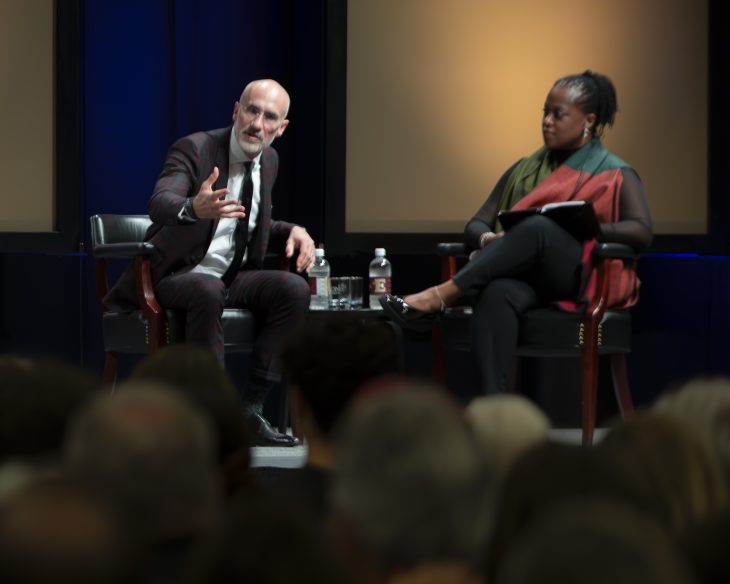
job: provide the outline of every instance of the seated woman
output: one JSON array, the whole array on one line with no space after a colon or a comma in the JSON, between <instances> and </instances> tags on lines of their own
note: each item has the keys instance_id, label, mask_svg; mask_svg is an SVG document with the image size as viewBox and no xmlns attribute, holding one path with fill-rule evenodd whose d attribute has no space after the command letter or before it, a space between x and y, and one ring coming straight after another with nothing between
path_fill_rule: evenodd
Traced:
<instances>
[{"instance_id":1,"label":"seated woman","mask_svg":"<svg viewBox=\"0 0 730 584\"><path fill-rule=\"evenodd\" d=\"M591 202L600 223L599 241L626 243L640 252L651 243L652 225L644 188L636 172L626 163L605 149L600 139L605 129L613 125L617 107L616 93L612 81L602 74L587 71L556 80L546 99L542 121L544 147L517 162L504 173L485 202L465 228L465 244L475 250L470 261L451 280L403 298L385 294L380 301L387 315L404 326L418 328L466 295L474 296L473 345L485 393L501 392L510 388L518 335L519 316L528 309L558 301L580 302L590 275L590 252L596 241L579 241L554 221L540 215L531 216L503 232L497 215L500 210L517 210L565 201L586 201ZM618 305L629 306L636 300L636 287L629 286Z\"/></svg>"}]
</instances>

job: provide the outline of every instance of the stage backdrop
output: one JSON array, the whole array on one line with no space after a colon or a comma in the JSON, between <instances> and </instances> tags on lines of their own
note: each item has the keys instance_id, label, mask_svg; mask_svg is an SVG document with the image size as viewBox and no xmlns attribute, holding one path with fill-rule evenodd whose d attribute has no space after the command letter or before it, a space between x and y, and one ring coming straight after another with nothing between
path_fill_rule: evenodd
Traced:
<instances>
[{"instance_id":1,"label":"stage backdrop","mask_svg":"<svg viewBox=\"0 0 730 584\"><path fill-rule=\"evenodd\" d=\"M457 233L484 200L504 169L541 145L541 115L544 98L556 78L590 68L609 76L617 86L619 109L615 128L607 133L605 144L637 169L646 186L657 234L701 234L707 230L708 202L708 0L612 0L565 0L558 5L540 0L489 2L478 0L351 0L347 1L346 232Z\"/></svg>"},{"instance_id":2,"label":"stage backdrop","mask_svg":"<svg viewBox=\"0 0 730 584\"><path fill-rule=\"evenodd\" d=\"M0 173L4 185L0 192L0 232L49 232L55 229L55 178L54 59L54 1L1 0L0 5L0 107Z\"/></svg>"}]
</instances>

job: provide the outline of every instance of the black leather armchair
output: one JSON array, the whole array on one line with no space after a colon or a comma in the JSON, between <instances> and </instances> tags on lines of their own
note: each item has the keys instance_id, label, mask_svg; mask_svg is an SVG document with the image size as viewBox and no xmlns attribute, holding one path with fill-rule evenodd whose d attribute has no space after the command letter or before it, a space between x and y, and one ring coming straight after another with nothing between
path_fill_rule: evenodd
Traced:
<instances>
[{"instance_id":1,"label":"black leather armchair","mask_svg":"<svg viewBox=\"0 0 730 584\"><path fill-rule=\"evenodd\" d=\"M103 374L104 383L112 385L116 380L118 365L118 354L149 354L168 344L185 342L185 312L162 309L155 296L150 269L150 260L155 252L154 245L143 240L151 221L147 215L123 215L101 214L90 217L92 250L96 266L96 289L102 312L102 328L105 359ZM124 313L111 311L104 305L103 300L109 289L107 269L107 259L128 258L133 261L139 309ZM228 308L223 311L224 344L226 353L252 353L255 336L255 325L253 315L249 310ZM278 424L281 432L285 431L288 414L288 401L285 395L281 399ZM278 266L288 270L288 260L282 259Z\"/></svg>"},{"instance_id":2,"label":"black leather armchair","mask_svg":"<svg viewBox=\"0 0 730 584\"><path fill-rule=\"evenodd\" d=\"M633 407L627 373L626 356L631 346L631 316L629 310L608 309L607 304L609 285L608 274L611 261L618 258L635 266L638 255L630 246L613 243L601 243L595 248L594 259L598 272L598 279L595 293L583 313L569 313L553 308L540 308L527 311L521 319L517 353L518 357L581 357L581 399L582 441L584 445L592 444L596 420L596 401L598 378L599 356L608 355L610 359L614 392L622 415L632 412ZM458 349L469 349L469 344L464 325L470 311L457 309L446 313L434 328L432 334L433 377L442 383L446 381L446 346ZM455 275L459 258L466 258L465 245L457 243L441 243L436 249L441 258L441 274L444 281Z\"/></svg>"}]
</instances>

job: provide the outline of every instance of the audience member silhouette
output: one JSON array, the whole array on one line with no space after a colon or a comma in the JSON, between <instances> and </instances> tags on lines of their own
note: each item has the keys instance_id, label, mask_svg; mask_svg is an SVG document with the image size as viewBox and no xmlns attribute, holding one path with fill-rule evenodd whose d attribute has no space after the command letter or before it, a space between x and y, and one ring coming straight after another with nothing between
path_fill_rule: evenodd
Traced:
<instances>
[{"instance_id":1,"label":"audience member silhouette","mask_svg":"<svg viewBox=\"0 0 730 584\"><path fill-rule=\"evenodd\" d=\"M489 490L482 455L457 403L441 389L407 382L399 387L369 395L354 402L343 421L335 448L335 481L333 489L335 536L348 563L356 569L363 582L461 582L480 582L481 575L477 567L483 552L487 520L487 495Z\"/></svg>"},{"instance_id":2,"label":"audience member silhouette","mask_svg":"<svg viewBox=\"0 0 730 584\"><path fill-rule=\"evenodd\" d=\"M54 465L57 461L69 418L77 409L100 390L101 384L83 369L54 358L26 358L10 355L0 356L0 464L13 461L31 464Z\"/></svg>"},{"instance_id":3,"label":"audience member silhouette","mask_svg":"<svg viewBox=\"0 0 730 584\"><path fill-rule=\"evenodd\" d=\"M333 430L346 408L363 385L400 373L400 359L399 348L391 326L382 322L366 321L354 314L340 314L317 317L296 331L283 346L281 355L282 363L289 387L294 417L298 422L307 443L307 459L303 468L264 467L253 469L260 484L276 495L291 503L298 504L323 517L327 515L329 507L328 501L331 479Z\"/></svg>"},{"instance_id":4,"label":"audience member silhouette","mask_svg":"<svg viewBox=\"0 0 730 584\"><path fill-rule=\"evenodd\" d=\"M661 396L652 407L653 412L664 413L678 417L698 431L709 443L723 468L725 479L730 489L730 378L724 377L696 378L684 384L673 391L669 391Z\"/></svg>"},{"instance_id":5,"label":"audience member silhouette","mask_svg":"<svg viewBox=\"0 0 730 584\"><path fill-rule=\"evenodd\" d=\"M207 414L214 425L218 438L217 456L224 482L224 492L229 495L254 488L250 474L250 430L245 415L241 410L234 385L227 372L221 367L215 354L208 349L188 344L177 344L164 347L142 360L133 371L130 380L143 380L168 384L170 388L179 391L195 405Z\"/></svg>"},{"instance_id":6,"label":"audience member silhouette","mask_svg":"<svg viewBox=\"0 0 730 584\"><path fill-rule=\"evenodd\" d=\"M115 394L96 399L80 412L73 421L65 443L65 459L69 475L88 486L112 504L129 524L147 554L145 561L150 582L179 582L190 549L200 535L215 524L219 511L220 499L215 461L215 437L208 419L175 391L151 382L130 382Z\"/></svg>"},{"instance_id":7,"label":"audience member silhouette","mask_svg":"<svg viewBox=\"0 0 730 584\"><path fill-rule=\"evenodd\" d=\"M632 508L617 502L588 498L562 502L539 514L509 550L495 580L495 584L637 584L695 584L693 579L674 542L656 522Z\"/></svg>"},{"instance_id":8,"label":"audience member silhouette","mask_svg":"<svg viewBox=\"0 0 730 584\"><path fill-rule=\"evenodd\" d=\"M233 583L280 584L346 584L351 581L336 555L329 539L321 525L300 509L270 498L257 499L250 498L238 498L230 504L221 526L206 537L193 556L186 584Z\"/></svg>"},{"instance_id":9,"label":"audience member silhouette","mask_svg":"<svg viewBox=\"0 0 730 584\"><path fill-rule=\"evenodd\" d=\"M494 478L497 479L502 476L509 466L521 453L534 444L546 440L551 426L550 421L543 411L527 398L519 394L504 393L477 397L468 404L465 410L466 417L473 430Z\"/></svg>"},{"instance_id":10,"label":"audience member silhouette","mask_svg":"<svg viewBox=\"0 0 730 584\"><path fill-rule=\"evenodd\" d=\"M622 470L600 456L595 449L545 440L532 446L517 458L507 471L499 485L494 508L494 519L486 554L486 563L489 580L493 581L507 552L538 514L559 503L585 497L596 497L625 503L654 516L660 513L654 509L654 497L636 488Z\"/></svg>"},{"instance_id":11,"label":"audience member silhouette","mask_svg":"<svg viewBox=\"0 0 730 584\"><path fill-rule=\"evenodd\" d=\"M658 513L657 517L672 533L679 533L688 526L724 508L727 502L727 490L720 466L714 454L696 431L676 418L655 413L640 413L626 419L610 430L596 448L604 458L603 463L619 469L620 474L630 481L632 488L644 498L652 500L652 509Z\"/></svg>"},{"instance_id":12,"label":"audience member silhouette","mask_svg":"<svg viewBox=\"0 0 730 584\"><path fill-rule=\"evenodd\" d=\"M720 512L707 517L691 526L679 535L678 542L679 548L687 559L699 584L727 584L730 580L730 556L727 552L727 543L730 539L730 508L726 508Z\"/></svg>"},{"instance_id":13,"label":"audience member silhouette","mask_svg":"<svg viewBox=\"0 0 730 584\"><path fill-rule=\"evenodd\" d=\"M138 563L129 539L112 509L85 489L61 478L34 481L0 504L0 581L4 584L126 584L139 581Z\"/></svg>"}]
</instances>

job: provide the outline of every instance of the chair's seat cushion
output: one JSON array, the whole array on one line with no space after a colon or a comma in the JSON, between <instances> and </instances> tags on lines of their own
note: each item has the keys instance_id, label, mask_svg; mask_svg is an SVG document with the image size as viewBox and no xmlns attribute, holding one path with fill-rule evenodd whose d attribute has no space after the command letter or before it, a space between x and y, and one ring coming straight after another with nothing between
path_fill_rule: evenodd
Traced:
<instances>
[{"instance_id":1,"label":"chair's seat cushion","mask_svg":"<svg viewBox=\"0 0 730 584\"><path fill-rule=\"evenodd\" d=\"M527 311L521 318L517 354L523 356L578 356L580 352L581 314L568 313L554 308L540 308ZM625 353L630 351L631 329L631 318L629 310L609 310L605 314L600 327L599 346L599 354ZM469 313L455 312L446 314L441 320L442 333L444 343L449 349L466 350L471 348L470 335L471 317Z\"/></svg>"},{"instance_id":2,"label":"chair's seat cushion","mask_svg":"<svg viewBox=\"0 0 730 584\"><path fill-rule=\"evenodd\" d=\"M125 313L109 312L103 314L102 325L105 351L136 354L148 352L148 333L145 320L140 310ZM255 333L255 323L252 313L245 309L225 309L222 316L225 352L252 352ZM166 343L170 344L184 342L185 338L185 312L175 311L166 310L166 316L167 320Z\"/></svg>"},{"instance_id":3,"label":"chair's seat cushion","mask_svg":"<svg viewBox=\"0 0 730 584\"><path fill-rule=\"evenodd\" d=\"M227 352L252 352L255 338L255 320L252 313L248 310L244 309L225 309L223 312L222 322L223 326L225 350Z\"/></svg>"}]
</instances>

